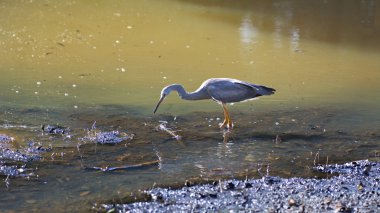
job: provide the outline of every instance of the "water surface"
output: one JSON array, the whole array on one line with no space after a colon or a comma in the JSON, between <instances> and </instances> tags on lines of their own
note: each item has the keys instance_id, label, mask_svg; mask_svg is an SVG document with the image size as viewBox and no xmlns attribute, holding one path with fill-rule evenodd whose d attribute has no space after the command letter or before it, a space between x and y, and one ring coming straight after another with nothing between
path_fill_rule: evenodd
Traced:
<instances>
[{"instance_id":1,"label":"water surface","mask_svg":"<svg viewBox=\"0 0 380 213\"><path fill-rule=\"evenodd\" d=\"M120 199L137 190L161 185L181 184L189 179L214 179L250 176L257 177L266 173L267 167L271 175L294 176L316 175L309 170L315 162L340 162L366 158L378 158L379 154L380 93L380 34L380 4L376 1L225 1L167 0L161 1L146 0L142 1L91 1L4 1L0 3L0 92L1 114L0 133L15 137L14 146L23 147L31 140L53 149L43 155L43 160L26 165L35 173L29 178L2 178L0 207L6 211L17 210L40 210L54 207L57 211L88 210L96 202L111 199ZM221 107L211 101L185 102L173 94L161 105L157 115L151 114L163 86L174 83L183 84L189 91L194 90L206 79L212 77L229 77L269 86L277 90L275 95L248 102L233 105L230 109L236 125L232 133L226 134L217 127L223 116ZM98 131L118 130L135 135L133 139L114 146L99 145L78 140L86 135L95 121ZM160 165L139 169L110 172L102 172L85 169L89 167L116 166L146 162L161 159ZM58 124L71 128L70 137L42 134L41 124ZM166 121L169 128L182 137L182 141L177 141L168 133L158 128L160 121Z\"/></svg>"}]
</instances>

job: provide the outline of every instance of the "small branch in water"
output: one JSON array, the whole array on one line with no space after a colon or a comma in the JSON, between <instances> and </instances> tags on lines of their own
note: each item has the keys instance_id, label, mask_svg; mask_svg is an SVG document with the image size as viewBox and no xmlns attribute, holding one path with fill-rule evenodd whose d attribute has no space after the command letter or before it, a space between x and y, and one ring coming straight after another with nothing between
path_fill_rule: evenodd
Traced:
<instances>
[{"instance_id":1,"label":"small branch in water","mask_svg":"<svg viewBox=\"0 0 380 213\"><path fill-rule=\"evenodd\" d=\"M160 161L161 160L154 160L156 161L151 161L138 164L130 165L126 165L114 167L88 167L85 169L101 170L99 171L105 172L119 170L133 169L145 167L150 166L154 166L159 165Z\"/></svg>"},{"instance_id":2,"label":"small branch in water","mask_svg":"<svg viewBox=\"0 0 380 213\"><path fill-rule=\"evenodd\" d=\"M94 123L92 125L91 130L96 130L96 121L94 121Z\"/></svg>"},{"instance_id":3,"label":"small branch in water","mask_svg":"<svg viewBox=\"0 0 380 213\"><path fill-rule=\"evenodd\" d=\"M10 181L9 176L11 175L7 175L6 179L4 181L7 189L8 187L9 189Z\"/></svg>"},{"instance_id":4,"label":"small branch in water","mask_svg":"<svg viewBox=\"0 0 380 213\"><path fill-rule=\"evenodd\" d=\"M257 167L257 172L258 172L260 176L261 174L261 177L263 177L265 176L261 173L262 165L261 163L257 163L258 169Z\"/></svg>"},{"instance_id":5,"label":"small branch in water","mask_svg":"<svg viewBox=\"0 0 380 213\"><path fill-rule=\"evenodd\" d=\"M317 152L314 159L314 166L320 165L319 164L319 152ZM318 163L317 165L317 161L318 159Z\"/></svg>"},{"instance_id":6,"label":"small branch in water","mask_svg":"<svg viewBox=\"0 0 380 213\"><path fill-rule=\"evenodd\" d=\"M159 152L156 150L156 155L158 158L158 163L159 161L158 166L158 167L161 171L162 165L162 159Z\"/></svg>"},{"instance_id":7,"label":"small branch in water","mask_svg":"<svg viewBox=\"0 0 380 213\"><path fill-rule=\"evenodd\" d=\"M179 135L178 135L172 130L166 127L166 123L168 122L161 122L159 126L158 127L159 130L166 132L172 136L178 141L179 141L183 138Z\"/></svg>"},{"instance_id":8,"label":"small branch in water","mask_svg":"<svg viewBox=\"0 0 380 213\"><path fill-rule=\"evenodd\" d=\"M270 170L270 163L268 162L266 166L266 174L265 176L262 172L263 167L263 163L257 163L258 168L257 171L261 177L265 177L269 176Z\"/></svg>"}]
</instances>

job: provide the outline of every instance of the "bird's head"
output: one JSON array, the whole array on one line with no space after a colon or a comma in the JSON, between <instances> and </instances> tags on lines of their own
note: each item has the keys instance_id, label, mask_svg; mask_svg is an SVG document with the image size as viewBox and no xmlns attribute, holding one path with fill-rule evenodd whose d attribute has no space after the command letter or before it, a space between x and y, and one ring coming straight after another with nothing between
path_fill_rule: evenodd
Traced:
<instances>
[{"instance_id":1,"label":"bird's head","mask_svg":"<svg viewBox=\"0 0 380 213\"><path fill-rule=\"evenodd\" d=\"M156 112L159 106L165 98L171 91L171 90L170 86L166 86L168 87L164 87L161 92L160 98L154 110L154 114Z\"/></svg>"}]
</instances>

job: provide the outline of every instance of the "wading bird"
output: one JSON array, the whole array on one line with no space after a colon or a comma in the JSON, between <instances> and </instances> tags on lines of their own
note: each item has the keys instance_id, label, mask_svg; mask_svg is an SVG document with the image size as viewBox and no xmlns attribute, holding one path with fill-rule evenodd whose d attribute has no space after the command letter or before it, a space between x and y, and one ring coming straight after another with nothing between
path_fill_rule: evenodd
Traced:
<instances>
[{"instance_id":1,"label":"wading bird","mask_svg":"<svg viewBox=\"0 0 380 213\"><path fill-rule=\"evenodd\" d=\"M235 79L225 78L212 78L203 82L201 86L195 91L190 93L186 92L182 85L176 84L171 85L167 86L162 89L160 98L154 110L154 114L166 96L168 96L171 91L176 91L182 99L187 100L198 100L211 99L222 105L225 117L224 122L220 124L220 128L227 126L228 129L232 129L233 123L229 115L226 105L228 103L240 102L243 101L253 99L260 96L274 94L275 89L260 85L253 84Z\"/></svg>"}]
</instances>

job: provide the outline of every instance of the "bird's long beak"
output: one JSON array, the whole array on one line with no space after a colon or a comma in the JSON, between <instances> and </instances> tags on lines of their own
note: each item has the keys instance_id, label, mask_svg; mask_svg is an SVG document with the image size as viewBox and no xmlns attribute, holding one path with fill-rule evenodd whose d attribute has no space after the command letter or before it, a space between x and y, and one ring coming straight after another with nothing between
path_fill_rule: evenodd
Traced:
<instances>
[{"instance_id":1,"label":"bird's long beak","mask_svg":"<svg viewBox=\"0 0 380 213\"><path fill-rule=\"evenodd\" d=\"M164 94L159 100L155 108L154 113L156 112L159 106L166 96Z\"/></svg>"}]
</instances>

